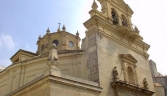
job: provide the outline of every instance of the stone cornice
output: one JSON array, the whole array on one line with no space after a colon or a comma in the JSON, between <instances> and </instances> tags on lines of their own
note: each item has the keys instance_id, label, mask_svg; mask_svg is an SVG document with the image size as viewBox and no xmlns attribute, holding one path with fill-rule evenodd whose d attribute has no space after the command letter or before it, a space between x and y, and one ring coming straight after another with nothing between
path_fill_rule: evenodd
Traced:
<instances>
[{"instance_id":1,"label":"stone cornice","mask_svg":"<svg viewBox=\"0 0 167 96\"><path fill-rule=\"evenodd\" d=\"M139 62L130 54L122 54L118 56L122 57L121 58L132 62L135 63Z\"/></svg>"},{"instance_id":2,"label":"stone cornice","mask_svg":"<svg viewBox=\"0 0 167 96\"><path fill-rule=\"evenodd\" d=\"M17 57L15 56L22 52L23 53L27 54L31 56L37 56L37 54L32 52L21 49L19 50L9 59L13 60L13 58Z\"/></svg>"},{"instance_id":3,"label":"stone cornice","mask_svg":"<svg viewBox=\"0 0 167 96\"><path fill-rule=\"evenodd\" d=\"M6 96L10 96L16 94L24 94L32 90L38 86L39 86L45 83L52 83L50 82L61 84L68 86L79 88L86 90L89 90L100 93L102 90L103 89L99 87L99 84L94 82L85 80L78 78L77 78L70 76L59 73L59 71L57 71L53 68L54 69L50 68L52 69L46 70L46 73L45 74L40 76L26 84L15 90L6 95ZM48 75L47 72L49 71L50 71Z\"/></svg>"},{"instance_id":4,"label":"stone cornice","mask_svg":"<svg viewBox=\"0 0 167 96\"><path fill-rule=\"evenodd\" d=\"M122 90L126 91L127 90L133 92L137 94L143 94L140 96L152 96L155 92L148 90L143 88L138 85L127 83L129 82L119 81L115 81L117 82L112 82L111 84L115 91L116 95L117 96L119 96L116 94L120 93L118 92Z\"/></svg>"}]
</instances>

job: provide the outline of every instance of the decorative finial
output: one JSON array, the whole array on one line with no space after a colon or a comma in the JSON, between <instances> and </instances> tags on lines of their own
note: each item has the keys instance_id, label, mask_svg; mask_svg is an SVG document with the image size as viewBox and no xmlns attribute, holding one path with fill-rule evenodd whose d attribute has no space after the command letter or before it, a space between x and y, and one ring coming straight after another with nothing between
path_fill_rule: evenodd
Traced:
<instances>
[{"instance_id":1,"label":"decorative finial","mask_svg":"<svg viewBox=\"0 0 167 96\"><path fill-rule=\"evenodd\" d=\"M62 30L65 31L66 31L65 25L63 25Z\"/></svg>"},{"instance_id":2,"label":"decorative finial","mask_svg":"<svg viewBox=\"0 0 167 96\"><path fill-rule=\"evenodd\" d=\"M47 30L46 31L48 35L50 32L49 26Z\"/></svg>"},{"instance_id":3,"label":"decorative finial","mask_svg":"<svg viewBox=\"0 0 167 96\"><path fill-rule=\"evenodd\" d=\"M58 30L57 28L57 32L60 32L61 31L60 28L61 23L57 23L59 24Z\"/></svg>"},{"instance_id":4,"label":"decorative finial","mask_svg":"<svg viewBox=\"0 0 167 96\"><path fill-rule=\"evenodd\" d=\"M79 36L79 34L78 29L76 35Z\"/></svg>"},{"instance_id":5,"label":"decorative finial","mask_svg":"<svg viewBox=\"0 0 167 96\"><path fill-rule=\"evenodd\" d=\"M97 10L98 7L96 2L95 1L95 0L94 1L92 7L93 10Z\"/></svg>"},{"instance_id":6,"label":"decorative finial","mask_svg":"<svg viewBox=\"0 0 167 96\"><path fill-rule=\"evenodd\" d=\"M38 39L41 39L41 35L39 35Z\"/></svg>"}]
</instances>

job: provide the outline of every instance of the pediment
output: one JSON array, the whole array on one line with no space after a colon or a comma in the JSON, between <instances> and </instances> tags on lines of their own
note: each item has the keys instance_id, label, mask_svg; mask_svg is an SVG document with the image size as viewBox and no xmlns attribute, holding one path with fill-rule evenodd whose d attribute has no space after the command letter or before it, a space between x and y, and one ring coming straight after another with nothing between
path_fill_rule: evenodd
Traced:
<instances>
[{"instance_id":1,"label":"pediment","mask_svg":"<svg viewBox=\"0 0 167 96\"><path fill-rule=\"evenodd\" d=\"M122 0L110 0L110 2L112 2L119 7L126 11L131 12L129 13L133 14L133 10L130 8L128 4L127 4Z\"/></svg>"},{"instance_id":2,"label":"pediment","mask_svg":"<svg viewBox=\"0 0 167 96\"><path fill-rule=\"evenodd\" d=\"M32 57L37 55L38 54L28 51L26 51L21 49L19 50L10 58L12 62L14 62L19 61L20 57L20 56L24 56L25 58L25 56L28 57Z\"/></svg>"},{"instance_id":3,"label":"pediment","mask_svg":"<svg viewBox=\"0 0 167 96\"><path fill-rule=\"evenodd\" d=\"M120 57L124 59L128 60L134 63L135 63L139 62L130 54L121 54Z\"/></svg>"}]
</instances>

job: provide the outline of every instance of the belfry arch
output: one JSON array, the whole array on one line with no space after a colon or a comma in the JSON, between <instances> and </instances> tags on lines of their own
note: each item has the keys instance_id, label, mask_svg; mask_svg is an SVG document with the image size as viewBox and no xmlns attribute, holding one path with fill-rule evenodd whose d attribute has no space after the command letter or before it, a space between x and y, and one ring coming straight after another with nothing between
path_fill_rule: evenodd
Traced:
<instances>
[{"instance_id":1,"label":"belfry arch","mask_svg":"<svg viewBox=\"0 0 167 96\"><path fill-rule=\"evenodd\" d=\"M121 17L122 26L128 26L128 22L126 17L124 17L126 16L122 14Z\"/></svg>"},{"instance_id":2,"label":"belfry arch","mask_svg":"<svg viewBox=\"0 0 167 96\"><path fill-rule=\"evenodd\" d=\"M113 8L111 8L111 17L113 25L117 25L118 23L118 15L117 11Z\"/></svg>"}]
</instances>

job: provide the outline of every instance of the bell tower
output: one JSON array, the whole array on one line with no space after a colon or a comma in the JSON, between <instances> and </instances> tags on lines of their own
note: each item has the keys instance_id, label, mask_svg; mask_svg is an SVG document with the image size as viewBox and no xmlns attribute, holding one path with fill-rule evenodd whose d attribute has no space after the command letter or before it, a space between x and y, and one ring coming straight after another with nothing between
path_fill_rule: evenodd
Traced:
<instances>
[{"instance_id":1,"label":"bell tower","mask_svg":"<svg viewBox=\"0 0 167 96\"><path fill-rule=\"evenodd\" d=\"M82 50L85 50L85 52L87 63L87 68L90 72L89 77L90 80L95 82L99 82L100 87L102 87L104 92L100 95L103 96L118 96L118 94L122 94L127 93L127 95L120 95L123 96L133 96L134 94L141 95L140 92L141 93L145 96L152 96L154 88L154 87L152 78L150 70L148 73L149 68L149 64L148 59L149 55L147 52L150 47L151 46L144 42L142 36L138 33L140 33L137 27L132 23L131 19L133 12L131 8L122 0L96 0L100 2L101 7L101 11L97 10L98 6L95 0L94 0L92 5L92 9L89 11L90 17L90 19L85 22L84 25L87 29L86 33L86 37L82 40L82 47L81 45ZM147 78L147 82L149 82L149 91L143 93L136 89L130 92L127 91L132 89L130 88L140 88L139 89L145 88L143 84L144 77L145 78ZM126 86L127 85L132 87L128 88L127 86L122 92L117 91ZM113 73L114 68L118 69L116 70L115 70L117 74L114 78ZM116 83L120 83L118 84L119 88L117 87ZM121 83L123 85L119 85Z\"/></svg>"}]
</instances>

